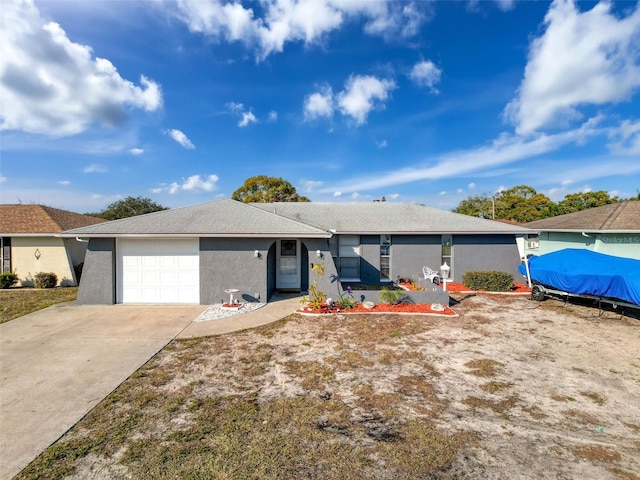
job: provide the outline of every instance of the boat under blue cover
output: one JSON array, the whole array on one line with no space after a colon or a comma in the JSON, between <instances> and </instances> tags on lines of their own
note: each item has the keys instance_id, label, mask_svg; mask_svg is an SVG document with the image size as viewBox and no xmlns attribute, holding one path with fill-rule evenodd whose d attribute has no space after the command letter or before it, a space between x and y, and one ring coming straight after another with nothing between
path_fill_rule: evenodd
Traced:
<instances>
[{"instance_id":1,"label":"boat under blue cover","mask_svg":"<svg viewBox=\"0 0 640 480\"><path fill-rule=\"evenodd\" d=\"M528 259L531 278L533 282L558 290L572 294L583 294L601 297L606 297L640 305L640 260L631 259L608 255L582 249L565 249L539 256L533 256ZM519 267L519 272L526 276L526 270L524 264Z\"/></svg>"}]
</instances>

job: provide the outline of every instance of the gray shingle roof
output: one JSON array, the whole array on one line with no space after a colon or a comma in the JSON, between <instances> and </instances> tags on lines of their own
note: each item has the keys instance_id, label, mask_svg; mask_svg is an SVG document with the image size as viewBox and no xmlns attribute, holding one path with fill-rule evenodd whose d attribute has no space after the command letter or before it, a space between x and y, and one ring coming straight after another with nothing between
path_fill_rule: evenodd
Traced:
<instances>
[{"instance_id":1,"label":"gray shingle roof","mask_svg":"<svg viewBox=\"0 0 640 480\"><path fill-rule=\"evenodd\" d=\"M529 233L531 229L477 218L418 205L392 202L360 203L259 203L245 204L229 199L225 199L187 207L178 208L66 231L64 236L146 236L151 235L172 236L255 236L328 237L332 233L372 234L391 233L401 234L488 233L502 234Z\"/></svg>"},{"instance_id":2,"label":"gray shingle roof","mask_svg":"<svg viewBox=\"0 0 640 480\"><path fill-rule=\"evenodd\" d=\"M97 225L65 231L63 236L99 236L103 237L120 236L144 236L149 235L172 236L225 236L230 237L253 236L265 236L326 237L330 236L327 232L271 213L231 199L224 199L216 201L185 207L161 211L148 214L109 222Z\"/></svg>"},{"instance_id":3,"label":"gray shingle roof","mask_svg":"<svg viewBox=\"0 0 640 480\"><path fill-rule=\"evenodd\" d=\"M527 223L526 226L537 230L546 231L552 230L557 231L588 231L592 232L601 231L636 232L640 231L640 201L625 201L550 218Z\"/></svg>"},{"instance_id":4,"label":"gray shingle roof","mask_svg":"<svg viewBox=\"0 0 640 480\"><path fill-rule=\"evenodd\" d=\"M351 203L312 203L290 203L250 204L256 207L315 227L325 231L334 230L338 233L368 234L389 233L406 233L434 234L449 233L497 233L501 234L530 233L530 229L520 226L501 223L414 204L391 202Z\"/></svg>"}]
</instances>

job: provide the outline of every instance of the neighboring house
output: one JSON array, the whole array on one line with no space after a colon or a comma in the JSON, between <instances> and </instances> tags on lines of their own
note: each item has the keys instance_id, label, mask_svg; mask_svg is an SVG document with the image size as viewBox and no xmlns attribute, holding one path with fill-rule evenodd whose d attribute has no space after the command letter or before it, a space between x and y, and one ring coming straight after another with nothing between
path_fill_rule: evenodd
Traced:
<instances>
[{"instance_id":1,"label":"neighboring house","mask_svg":"<svg viewBox=\"0 0 640 480\"><path fill-rule=\"evenodd\" d=\"M318 286L333 298L344 293L343 285L348 282L357 291L361 285L385 285L400 277L421 278L423 265L438 270L444 260L450 265L452 279L459 282L466 270L500 270L521 277L517 270L524 252L518 249L516 237L523 237L532 230L416 205L388 202L366 203L289 203L247 204L226 199L198 205L168 210L68 231L63 236L90 239L77 303L82 304L144 303L178 303L211 304L228 300L225 289L238 288L244 301L267 301L276 290L306 291L316 278L312 264L324 263L324 276L318 280Z\"/></svg>"},{"instance_id":2,"label":"neighboring house","mask_svg":"<svg viewBox=\"0 0 640 480\"><path fill-rule=\"evenodd\" d=\"M525 250L527 255L540 255L567 248L582 248L605 254L636 259L640 259L640 201L625 201L527 223L525 226L540 231L539 236L530 235Z\"/></svg>"},{"instance_id":3,"label":"neighboring house","mask_svg":"<svg viewBox=\"0 0 640 480\"><path fill-rule=\"evenodd\" d=\"M98 218L40 205L23 205L1 204L0 209L0 231L2 258L2 271L17 273L20 286L33 286L35 273L44 272L52 272L56 274L60 286L76 286L77 282L74 268L84 261L87 243L80 242L73 238L62 238L58 236L62 231L104 222L104 220Z\"/></svg>"}]
</instances>

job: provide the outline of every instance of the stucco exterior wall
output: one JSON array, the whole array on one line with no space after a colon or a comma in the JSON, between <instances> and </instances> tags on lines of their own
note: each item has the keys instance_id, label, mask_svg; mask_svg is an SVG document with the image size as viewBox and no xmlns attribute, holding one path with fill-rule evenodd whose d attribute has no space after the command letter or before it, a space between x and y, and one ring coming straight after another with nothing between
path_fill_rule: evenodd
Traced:
<instances>
[{"instance_id":1,"label":"stucco exterior wall","mask_svg":"<svg viewBox=\"0 0 640 480\"><path fill-rule=\"evenodd\" d=\"M535 249L526 248L526 255L541 255L568 248L577 248L591 250L599 253L635 259L640 259L640 231L637 233L628 233L624 234L614 233L586 233L587 237L580 232L541 232L539 236L539 247Z\"/></svg>"},{"instance_id":2,"label":"stucco exterior wall","mask_svg":"<svg viewBox=\"0 0 640 480\"><path fill-rule=\"evenodd\" d=\"M11 250L11 259L13 271L18 275L20 286L34 286L34 276L40 272L54 272L58 278L58 284L64 286L75 286L75 277L71 262L66 250L63 239L54 237L39 237L12 237ZM39 258L35 258L36 249L39 253Z\"/></svg>"},{"instance_id":3,"label":"stucco exterior wall","mask_svg":"<svg viewBox=\"0 0 640 480\"><path fill-rule=\"evenodd\" d=\"M114 304L116 300L116 276L115 239L111 238L92 238L89 242L86 253L84 266L76 302L79 305L103 304L107 305Z\"/></svg>"},{"instance_id":4,"label":"stucco exterior wall","mask_svg":"<svg viewBox=\"0 0 640 480\"><path fill-rule=\"evenodd\" d=\"M524 278L518 271L518 267L521 263L520 257L514 235L454 235L453 240L453 264L451 268L450 280L461 283L465 272L477 270L496 271L505 272L513 275L515 281L520 281Z\"/></svg>"},{"instance_id":5,"label":"stucco exterior wall","mask_svg":"<svg viewBox=\"0 0 640 480\"><path fill-rule=\"evenodd\" d=\"M234 288L239 289L238 298L242 301L267 301L269 296L268 268L270 248L276 239L252 238L200 238L200 304L207 304L222 303L229 300L229 295L224 292L225 289ZM260 257L256 259L254 255L255 250L259 251Z\"/></svg>"},{"instance_id":6,"label":"stucco exterior wall","mask_svg":"<svg viewBox=\"0 0 640 480\"><path fill-rule=\"evenodd\" d=\"M391 256L391 278L395 280L399 276L402 278L411 278L415 280L423 278L422 266L427 266L433 270L438 271L441 264L442 252L441 239L441 235L392 235Z\"/></svg>"}]
</instances>

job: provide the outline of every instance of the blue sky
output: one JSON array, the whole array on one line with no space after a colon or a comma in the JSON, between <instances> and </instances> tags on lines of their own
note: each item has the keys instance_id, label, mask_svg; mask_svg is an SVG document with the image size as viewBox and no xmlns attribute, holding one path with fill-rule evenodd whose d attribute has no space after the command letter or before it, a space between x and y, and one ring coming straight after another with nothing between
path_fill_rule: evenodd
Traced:
<instances>
[{"instance_id":1,"label":"blue sky","mask_svg":"<svg viewBox=\"0 0 640 480\"><path fill-rule=\"evenodd\" d=\"M285 178L312 201L348 202L380 200L422 203L449 210L471 195L490 194L524 183L557 201L567 194L600 189L624 198L637 195L640 185L640 3L478 1L459 2L322 0L266 0L249 2L214 0L119 1L5 0L0 20L2 51L0 58L0 203L38 203L79 212L95 212L126 196L147 196L166 207L178 207L230 196L249 177L261 174Z\"/></svg>"}]
</instances>

